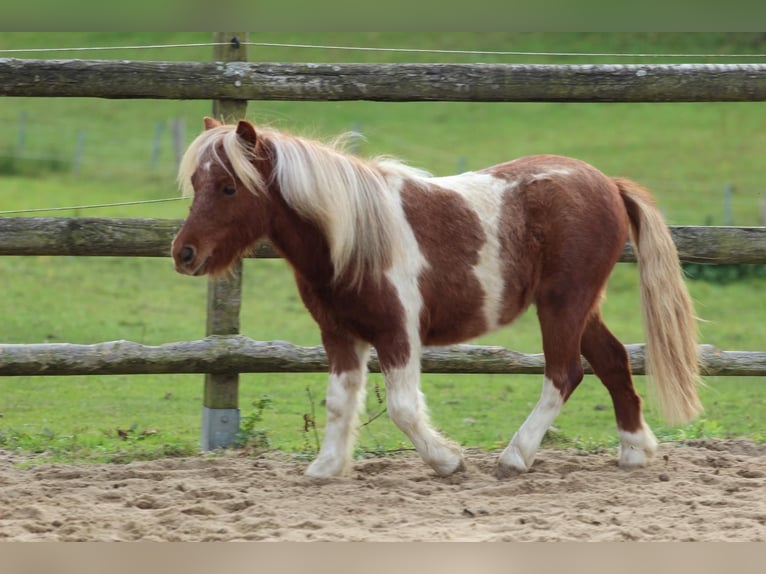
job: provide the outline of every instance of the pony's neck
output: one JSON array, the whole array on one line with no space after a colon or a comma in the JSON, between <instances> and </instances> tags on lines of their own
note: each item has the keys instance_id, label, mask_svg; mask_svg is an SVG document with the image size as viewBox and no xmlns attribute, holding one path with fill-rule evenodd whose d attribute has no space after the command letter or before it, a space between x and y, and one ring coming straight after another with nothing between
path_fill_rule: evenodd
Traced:
<instances>
[{"instance_id":1,"label":"pony's neck","mask_svg":"<svg viewBox=\"0 0 766 574\"><path fill-rule=\"evenodd\" d=\"M260 213L267 216L261 227L264 234L294 269L299 274L307 281L314 283L328 283L332 281L333 271L327 241L317 226L299 215L284 199L279 184L273 176L273 163L276 157L276 152L271 140L259 138L255 156L255 167L266 183L265 205L261 206Z\"/></svg>"},{"instance_id":2,"label":"pony's neck","mask_svg":"<svg viewBox=\"0 0 766 574\"><path fill-rule=\"evenodd\" d=\"M303 218L287 205L276 184L272 184L269 189L269 193L272 204L272 218L270 227L269 238L274 247L280 252L298 274L307 281L314 284L330 284L333 279L333 267L331 262L329 246L324 236L317 226Z\"/></svg>"}]
</instances>

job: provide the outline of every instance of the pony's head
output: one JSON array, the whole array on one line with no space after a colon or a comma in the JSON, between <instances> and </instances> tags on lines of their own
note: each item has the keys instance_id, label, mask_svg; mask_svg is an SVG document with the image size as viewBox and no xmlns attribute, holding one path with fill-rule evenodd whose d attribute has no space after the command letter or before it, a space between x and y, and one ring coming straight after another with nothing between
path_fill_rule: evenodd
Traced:
<instances>
[{"instance_id":1,"label":"pony's head","mask_svg":"<svg viewBox=\"0 0 766 574\"><path fill-rule=\"evenodd\" d=\"M188 217L173 240L172 252L177 272L190 275L221 274L250 250L268 231L268 196L266 189L269 165L253 124L243 120L235 125L224 125L210 118L204 118L205 129L190 145L181 161L177 178L183 194L193 198Z\"/></svg>"}]
</instances>

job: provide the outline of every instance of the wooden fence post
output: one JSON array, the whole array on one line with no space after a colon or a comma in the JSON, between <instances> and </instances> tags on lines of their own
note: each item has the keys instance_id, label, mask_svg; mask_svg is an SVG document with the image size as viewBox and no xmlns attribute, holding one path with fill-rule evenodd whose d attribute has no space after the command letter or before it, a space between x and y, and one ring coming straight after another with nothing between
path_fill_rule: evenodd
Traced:
<instances>
[{"instance_id":1,"label":"wooden fence post","mask_svg":"<svg viewBox=\"0 0 766 574\"><path fill-rule=\"evenodd\" d=\"M232 446L235 441L239 428L239 415L238 395L239 373L225 373L227 374L205 374L201 445L205 451ZM207 315L207 335L230 335L239 333L239 316L241 300L242 262L238 262L227 276L208 282ZM220 62L247 60L247 32L215 32L214 37L214 60ZM232 123L246 116L247 100L221 99L213 101L212 116L225 123Z\"/></svg>"}]
</instances>

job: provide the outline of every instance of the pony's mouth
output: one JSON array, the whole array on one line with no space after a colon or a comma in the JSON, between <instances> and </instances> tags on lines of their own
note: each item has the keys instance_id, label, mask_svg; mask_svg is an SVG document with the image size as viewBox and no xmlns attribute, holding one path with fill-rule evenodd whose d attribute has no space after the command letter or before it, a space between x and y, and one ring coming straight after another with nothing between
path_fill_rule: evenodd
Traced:
<instances>
[{"instance_id":1,"label":"pony's mouth","mask_svg":"<svg viewBox=\"0 0 766 574\"><path fill-rule=\"evenodd\" d=\"M193 269L189 271L189 274L193 276L198 276L204 274L205 271L210 258L209 254Z\"/></svg>"}]
</instances>

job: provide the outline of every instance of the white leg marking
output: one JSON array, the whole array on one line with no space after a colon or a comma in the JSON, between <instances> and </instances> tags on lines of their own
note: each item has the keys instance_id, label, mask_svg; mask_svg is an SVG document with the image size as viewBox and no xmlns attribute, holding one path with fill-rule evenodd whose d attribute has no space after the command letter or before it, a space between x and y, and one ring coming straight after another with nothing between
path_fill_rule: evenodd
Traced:
<instances>
[{"instance_id":1,"label":"white leg marking","mask_svg":"<svg viewBox=\"0 0 766 574\"><path fill-rule=\"evenodd\" d=\"M545 377L540 400L528 417L513 437L508 446L499 457L499 465L501 474L504 469L525 472L530 468L544 435L560 411L564 403L563 397L551 380Z\"/></svg>"},{"instance_id":2,"label":"white leg marking","mask_svg":"<svg viewBox=\"0 0 766 574\"><path fill-rule=\"evenodd\" d=\"M389 415L394 422L410 439L423 460L428 464L441 476L447 476L462 468L463 462L462 453L459 446L447 440L431 427L423 394L419 389L419 354L412 359L406 367L399 369L392 369L384 374L387 391L387 407Z\"/></svg>"},{"instance_id":3,"label":"white leg marking","mask_svg":"<svg viewBox=\"0 0 766 574\"><path fill-rule=\"evenodd\" d=\"M330 375L326 397L326 406L327 418L324 438L318 455L306 471L306 475L317 478L327 478L341 475L348 471L350 467L358 424L358 414L362 409L365 396L366 366L368 351L363 351L360 357L360 364L365 366L359 370Z\"/></svg>"},{"instance_id":4,"label":"white leg marking","mask_svg":"<svg viewBox=\"0 0 766 574\"><path fill-rule=\"evenodd\" d=\"M621 468L634 468L646 466L653 458L657 450L658 442L651 429L642 418L642 428L635 432L629 432L618 430L618 434L620 441L620 451L618 463Z\"/></svg>"},{"instance_id":5,"label":"white leg marking","mask_svg":"<svg viewBox=\"0 0 766 574\"><path fill-rule=\"evenodd\" d=\"M395 255L393 264L386 272L387 277L396 290L403 308L406 333L409 345L409 360L403 367L387 369L384 373L387 392L387 407L389 415L394 422L410 439L423 460L442 476L447 476L462 467L462 455L460 447L447 440L432 428L429 422L424 397L420 390L420 361L421 343L419 330L420 316L423 302L417 279L428 264L402 210L401 217L402 225L398 232L403 250Z\"/></svg>"}]
</instances>

